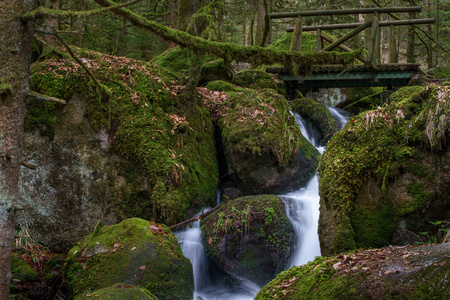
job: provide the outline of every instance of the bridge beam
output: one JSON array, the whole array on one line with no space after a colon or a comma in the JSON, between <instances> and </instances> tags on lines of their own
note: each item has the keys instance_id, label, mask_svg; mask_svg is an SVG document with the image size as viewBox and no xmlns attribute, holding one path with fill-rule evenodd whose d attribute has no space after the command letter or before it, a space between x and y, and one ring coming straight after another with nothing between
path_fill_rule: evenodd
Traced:
<instances>
[{"instance_id":1,"label":"bridge beam","mask_svg":"<svg viewBox=\"0 0 450 300\"><path fill-rule=\"evenodd\" d=\"M269 14L269 18L274 19L286 18L290 18L300 16L306 17L319 16L337 15L358 14L372 14L376 12L381 13L398 13L417 12L421 12L422 8L419 6L413 6L411 7L385 7L367 8L345 9L322 10L316 11L308 11L280 13L275 13Z\"/></svg>"},{"instance_id":2,"label":"bridge beam","mask_svg":"<svg viewBox=\"0 0 450 300\"><path fill-rule=\"evenodd\" d=\"M371 20L369 20L358 27L346 35L338 39L338 40L324 48L320 51L329 51L337 47L341 44L348 40L367 28L372 25L373 21Z\"/></svg>"}]
</instances>

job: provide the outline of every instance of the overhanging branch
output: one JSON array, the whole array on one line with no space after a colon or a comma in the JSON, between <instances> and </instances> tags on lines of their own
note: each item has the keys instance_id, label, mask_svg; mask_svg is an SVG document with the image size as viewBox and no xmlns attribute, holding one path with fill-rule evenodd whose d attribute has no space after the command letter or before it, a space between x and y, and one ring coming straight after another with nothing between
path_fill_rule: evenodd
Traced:
<instances>
[{"instance_id":1,"label":"overhanging branch","mask_svg":"<svg viewBox=\"0 0 450 300\"><path fill-rule=\"evenodd\" d=\"M299 67L307 67L309 70L313 65L324 64L348 64L353 63L362 50L349 53L326 52L322 53L306 53L281 51L255 46L249 47L231 44L222 42L210 41L191 35L185 32L169 28L135 13L128 9L122 7L111 9L114 13L129 20L134 26L151 31L166 40L171 41L183 47L189 48L198 53L209 53L215 55L228 61L244 62L248 62L254 65L281 63L286 66L292 66L294 61ZM94 0L99 4L105 7L111 7L117 4L113 1L109 0Z\"/></svg>"}]
</instances>

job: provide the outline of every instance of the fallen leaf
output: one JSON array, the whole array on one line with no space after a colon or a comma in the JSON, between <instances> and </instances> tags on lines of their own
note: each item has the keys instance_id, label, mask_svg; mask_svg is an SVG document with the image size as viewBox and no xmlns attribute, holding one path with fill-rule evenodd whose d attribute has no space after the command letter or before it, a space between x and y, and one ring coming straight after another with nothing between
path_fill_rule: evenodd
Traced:
<instances>
[{"instance_id":1,"label":"fallen leaf","mask_svg":"<svg viewBox=\"0 0 450 300\"><path fill-rule=\"evenodd\" d=\"M140 270L145 270L146 268L144 264L143 266L139 267Z\"/></svg>"}]
</instances>

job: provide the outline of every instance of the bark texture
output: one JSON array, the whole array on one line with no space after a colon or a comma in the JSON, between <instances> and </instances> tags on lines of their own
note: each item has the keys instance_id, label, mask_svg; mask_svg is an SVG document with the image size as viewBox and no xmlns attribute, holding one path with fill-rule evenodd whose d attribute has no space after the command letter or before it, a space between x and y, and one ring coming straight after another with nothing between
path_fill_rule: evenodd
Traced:
<instances>
[{"instance_id":1,"label":"bark texture","mask_svg":"<svg viewBox=\"0 0 450 300\"><path fill-rule=\"evenodd\" d=\"M15 209L18 193L18 184L22 155L22 143L23 125L25 113L25 101L28 93L29 68L31 55L32 29L32 24L22 22L20 15L34 9L36 4L36 0L12 1L0 0L0 27L3 31L0 35L0 64L2 68L0 75L0 299L8 299L11 276L10 268L12 243L14 238L14 227Z\"/></svg>"}]
</instances>

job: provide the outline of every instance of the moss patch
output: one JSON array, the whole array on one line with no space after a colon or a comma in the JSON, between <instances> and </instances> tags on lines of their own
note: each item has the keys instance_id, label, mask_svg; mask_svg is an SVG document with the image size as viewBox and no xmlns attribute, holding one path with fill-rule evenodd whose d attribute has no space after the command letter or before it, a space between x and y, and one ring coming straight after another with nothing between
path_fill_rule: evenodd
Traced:
<instances>
[{"instance_id":1,"label":"moss patch","mask_svg":"<svg viewBox=\"0 0 450 300\"><path fill-rule=\"evenodd\" d=\"M127 285L129 284L116 284L110 287L100 289L90 294L88 294L75 298L78 300L86 299L101 300L120 300L124 299L135 300L159 300L147 290L143 288Z\"/></svg>"},{"instance_id":2,"label":"moss patch","mask_svg":"<svg viewBox=\"0 0 450 300\"><path fill-rule=\"evenodd\" d=\"M11 255L11 269L12 277L19 280L24 281L30 281L37 280L39 277L38 273L33 269L23 260L15 255Z\"/></svg>"},{"instance_id":3,"label":"moss patch","mask_svg":"<svg viewBox=\"0 0 450 300\"><path fill-rule=\"evenodd\" d=\"M95 231L69 251L66 264L65 272L70 289L74 296L81 295L87 293L119 283L134 285L147 289L160 299L187 299L191 296L194 289L192 267L188 259L184 257L179 246L176 238L166 226L153 223L140 219L135 218L126 220L114 226L97 227Z\"/></svg>"}]
</instances>

